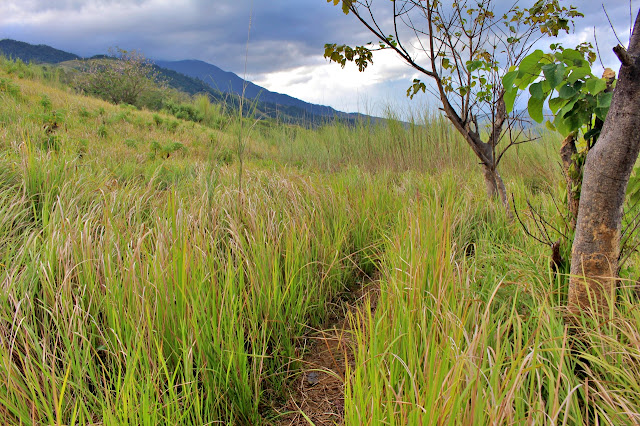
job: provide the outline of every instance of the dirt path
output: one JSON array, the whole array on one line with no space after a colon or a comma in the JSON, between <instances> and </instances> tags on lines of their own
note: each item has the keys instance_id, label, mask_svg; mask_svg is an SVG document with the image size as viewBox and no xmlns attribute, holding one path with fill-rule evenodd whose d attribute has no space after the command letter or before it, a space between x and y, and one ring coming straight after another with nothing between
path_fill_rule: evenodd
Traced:
<instances>
[{"instance_id":1,"label":"dirt path","mask_svg":"<svg viewBox=\"0 0 640 426\"><path fill-rule=\"evenodd\" d=\"M355 316L364 308L366 300L370 300L372 309L375 309L380 286L377 280L369 279L362 283L354 293L354 300L346 303L342 312L330 318L324 329L307 338L308 351L303 360L302 372L295 380L289 400L280 411L287 414L279 419L278 425L307 426L312 424L317 426L342 425L344 417L344 387L346 366L354 368L354 359L352 351L353 340L349 318Z\"/></svg>"}]
</instances>

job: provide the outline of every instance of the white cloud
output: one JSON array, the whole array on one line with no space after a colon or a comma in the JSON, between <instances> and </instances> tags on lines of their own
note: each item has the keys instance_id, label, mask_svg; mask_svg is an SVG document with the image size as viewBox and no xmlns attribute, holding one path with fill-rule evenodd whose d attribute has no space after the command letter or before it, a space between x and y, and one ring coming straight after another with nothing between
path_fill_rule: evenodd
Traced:
<instances>
[{"instance_id":1,"label":"white cloud","mask_svg":"<svg viewBox=\"0 0 640 426\"><path fill-rule=\"evenodd\" d=\"M340 65L323 60L319 61L314 65L307 65L279 71L250 76L255 83L266 88L271 91L288 94L305 100L314 103L330 105L339 110L351 112L359 111L372 113L376 115L383 114L385 106L390 102L396 102L398 97L397 86L402 85L401 96L409 85L414 72L392 52L377 52L374 58L374 64L369 66L364 72L359 72L356 66L348 62L343 70ZM393 88L393 94L388 90Z\"/></svg>"}]
</instances>

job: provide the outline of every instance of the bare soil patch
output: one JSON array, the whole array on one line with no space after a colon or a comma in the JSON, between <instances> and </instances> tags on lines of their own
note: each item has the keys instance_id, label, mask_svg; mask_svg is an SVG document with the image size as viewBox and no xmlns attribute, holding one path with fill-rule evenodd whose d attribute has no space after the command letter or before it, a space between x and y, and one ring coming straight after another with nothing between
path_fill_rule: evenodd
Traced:
<instances>
[{"instance_id":1,"label":"bare soil patch","mask_svg":"<svg viewBox=\"0 0 640 426\"><path fill-rule=\"evenodd\" d=\"M349 319L361 314L368 299L372 310L375 310L379 291L379 280L367 279L354 291L352 301L344 303L344 307L331 317L322 329L307 338L307 352L303 359L303 366L292 387L289 399L285 406L279 411L286 414L278 419L277 425L282 426L303 426L314 425L319 426L340 425L344 424L344 386L346 369L355 367L352 349L354 342Z\"/></svg>"}]
</instances>

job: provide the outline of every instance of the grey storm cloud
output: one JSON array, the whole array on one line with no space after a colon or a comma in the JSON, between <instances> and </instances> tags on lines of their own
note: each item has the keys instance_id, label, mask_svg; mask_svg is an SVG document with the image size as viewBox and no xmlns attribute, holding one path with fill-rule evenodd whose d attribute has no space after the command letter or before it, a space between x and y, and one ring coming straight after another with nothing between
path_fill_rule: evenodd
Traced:
<instances>
[{"instance_id":1,"label":"grey storm cloud","mask_svg":"<svg viewBox=\"0 0 640 426\"><path fill-rule=\"evenodd\" d=\"M364 34L363 29L350 17L345 17L340 10L323 0L257 0L252 3L248 0L185 0L181 1L161 0L95 0L87 1L71 0L61 1L39 0L3 0L0 4L0 38L13 38L31 43L46 44L84 56L105 53L109 47L116 46L127 49L138 49L149 57L168 60L187 59L201 59L237 73L244 68L247 37L250 28L248 69L257 74L317 63L322 57L324 42L350 42Z\"/></svg>"},{"instance_id":2,"label":"grey storm cloud","mask_svg":"<svg viewBox=\"0 0 640 426\"><path fill-rule=\"evenodd\" d=\"M238 73L244 69L247 35L250 28L250 40L247 58L248 68L252 74L261 74L321 62L324 43L330 42L364 43L372 38L353 17L343 15L339 8L322 0L50 0L3 0L0 4L0 38L14 38L22 41L47 44L85 56L106 52L109 47L116 46L127 49L138 49L151 58L171 60L184 59L201 59ZM578 1L578 6L587 16L578 22L579 27L598 27L597 33L612 35L600 1ZM606 7L612 20L624 35L629 26L629 2L609 2ZM510 3L503 0L496 3L500 6Z\"/></svg>"}]
</instances>

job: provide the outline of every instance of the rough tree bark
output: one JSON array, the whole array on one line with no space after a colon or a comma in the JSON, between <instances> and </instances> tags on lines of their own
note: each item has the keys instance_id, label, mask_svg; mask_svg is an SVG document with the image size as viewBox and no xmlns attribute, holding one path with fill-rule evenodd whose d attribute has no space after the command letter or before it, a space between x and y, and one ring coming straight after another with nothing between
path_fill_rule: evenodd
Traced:
<instances>
[{"instance_id":1,"label":"rough tree bark","mask_svg":"<svg viewBox=\"0 0 640 426\"><path fill-rule=\"evenodd\" d=\"M564 174L567 186L567 204L569 215L569 224L572 230L575 230L579 207L579 197L574 189L579 182L573 175L572 170L578 166L574 160L574 156L577 152L575 141L575 137L573 133L571 133L563 141L560 151L560 155L562 162L563 174Z\"/></svg>"},{"instance_id":2,"label":"rough tree bark","mask_svg":"<svg viewBox=\"0 0 640 426\"><path fill-rule=\"evenodd\" d=\"M569 307L574 313L590 310L604 312L609 307L608 302L614 300L616 283L617 267L620 250L621 223L626 189L631 172L640 151L640 132L638 128L640 121L640 12L636 19L628 50L619 45L614 50L622 64L617 85L608 114L597 143L589 152L586 160L576 230L572 250L571 275L569 290Z\"/></svg>"}]
</instances>

